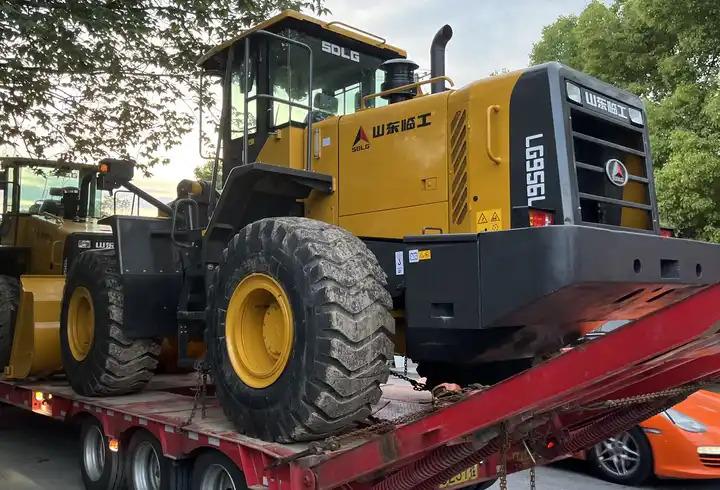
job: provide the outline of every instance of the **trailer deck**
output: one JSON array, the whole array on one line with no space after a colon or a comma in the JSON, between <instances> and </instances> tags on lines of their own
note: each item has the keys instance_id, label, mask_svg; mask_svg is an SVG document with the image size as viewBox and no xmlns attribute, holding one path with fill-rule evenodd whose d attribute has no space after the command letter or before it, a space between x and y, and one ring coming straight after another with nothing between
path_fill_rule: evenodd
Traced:
<instances>
[{"instance_id":1,"label":"trailer deck","mask_svg":"<svg viewBox=\"0 0 720 490\"><path fill-rule=\"evenodd\" d=\"M374 425L318 443L278 444L247 437L235 431L212 396L207 399L205 417L195 400L195 375L158 375L142 394L96 399L77 396L63 379L15 383L0 380L0 400L65 422L88 414L100 420L111 442L122 445L130 433L141 428L153 434L161 443L164 455L182 465L204 450L220 450L240 467L250 488L294 490L343 488L362 489L411 489L456 488L497 477L500 472L515 472L537 464L544 464L590 446L673 405L703 383L716 380L720 374L720 286L713 286L682 302L653 313L600 338L582 344L519 375L488 388L475 387L443 399L433 399L429 392L418 392L402 382L384 385L384 396L376 407Z\"/></svg>"}]
</instances>

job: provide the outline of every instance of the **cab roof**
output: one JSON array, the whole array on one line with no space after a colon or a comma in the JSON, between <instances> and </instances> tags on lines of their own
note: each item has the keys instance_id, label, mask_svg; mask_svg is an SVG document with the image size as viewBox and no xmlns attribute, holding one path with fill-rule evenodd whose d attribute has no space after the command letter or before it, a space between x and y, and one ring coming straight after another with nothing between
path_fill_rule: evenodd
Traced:
<instances>
[{"instance_id":1,"label":"cab roof","mask_svg":"<svg viewBox=\"0 0 720 490\"><path fill-rule=\"evenodd\" d=\"M263 22L258 24L210 50L198 60L198 65L207 70L223 69L227 49L253 33L260 30L276 31L286 27L295 27L302 31L311 33L314 31L323 30L339 37L343 37L357 45L362 45L361 49L367 52L377 54L383 58L399 57L404 58L408 55L405 50L388 44L385 39L338 21L325 22L293 10L284 10L279 14Z\"/></svg>"},{"instance_id":2,"label":"cab roof","mask_svg":"<svg viewBox=\"0 0 720 490\"><path fill-rule=\"evenodd\" d=\"M0 168L5 168L18 166L23 167L39 167L66 170L98 170L98 166L90 164L86 164L59 160L43 159L19 157L0 157Z\"/></svg>"}]
</instances>

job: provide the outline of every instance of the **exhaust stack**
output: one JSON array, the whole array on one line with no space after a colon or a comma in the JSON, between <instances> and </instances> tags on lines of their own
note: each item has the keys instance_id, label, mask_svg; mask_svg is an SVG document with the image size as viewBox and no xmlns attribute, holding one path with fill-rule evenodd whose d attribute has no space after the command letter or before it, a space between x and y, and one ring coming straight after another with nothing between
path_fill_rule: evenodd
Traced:
<instances>
[{"instance_id":1,"label":"exhaust stack","mask_svg":"<svg viewBox=\"0 0 720 490\"><path fill-rule=\"evenodd\" d=\"M453 33L451 26L446 24L434 36L431 46L431 77L444 76L445 74L445 47L452 37ZM446 90L444 81L439 81L431 83L431 93L438 93Z\"/></svg>"}]
</instances>

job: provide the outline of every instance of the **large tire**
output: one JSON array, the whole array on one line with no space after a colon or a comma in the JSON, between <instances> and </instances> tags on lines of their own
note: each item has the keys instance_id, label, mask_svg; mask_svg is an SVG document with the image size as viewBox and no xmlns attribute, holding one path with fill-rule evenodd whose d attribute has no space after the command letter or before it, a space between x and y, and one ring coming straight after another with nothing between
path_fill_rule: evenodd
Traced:
<instances>
[{"instance_id":1,"label":"large tire","mask_svg":"<svg viewBox=\"0 0 720 490\"><path fill-rule=\"evenodd\" d=\"M123 292L114 251L110 250L85 251L75 260L67 277L62 303L60 333L62 361L65 372L71 385L76 392L85 396L105 396L122 395L140 391L152 377L157 365L162 344L156 339L128 339L123 332ZM92 324L92 334L81 336L74 324L82 319L84 314L84 322ZM85 297L73 300L75 295Z\"/></svg>"},{"instance_id":2,"label":"large tire","mask_svg":"<svg viewBox=\"0 0 720 490\"><path fill-rule=\"evenodd\" d=\"M15 321L16 321L20 298L20 286L19 282L16 278L8 276L0 275L0 377L5 367L9 364L14 336Z\"/></svg>"},{"instance_id":3,"label":"large tire","mask_svg":"<svg viewBox=\"0 0 720 490\"><path fill-rule=\"evenodd\" d=\"M255 437L283 442L318 439L337 432L370 415L372 406L381 396L380 384L386 382L389 374L388 361L393 353L394 321L390 313L392 301L385 287L386 277L374 256L362 241L339 227L304 218L268 218L244 227L229 243L218 271L216 285L210 293L215 317L208 329L208 345L218 399L226 414L239 431ZM291 311L292 337L288 344L288 356L282 370L269 386L253 387L244 381L228 354L235 344L226 334L249 322L225 322L231 298L243 280L251 276L269 277L279 285ZM260 327L265 336L265 323Z\"/></svg>"}]
</instances>

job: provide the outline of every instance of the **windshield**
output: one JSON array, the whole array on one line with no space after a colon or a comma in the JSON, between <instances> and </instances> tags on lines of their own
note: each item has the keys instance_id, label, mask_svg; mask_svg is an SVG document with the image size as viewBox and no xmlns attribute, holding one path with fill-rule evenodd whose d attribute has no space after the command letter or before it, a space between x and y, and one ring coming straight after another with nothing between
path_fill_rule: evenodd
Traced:
<instances>
[{"instance_id":1,"label":"windshield","mask_svg":"<svg viewBox=\"0 0 720 490\"><path fill-rule=\"evenodd\" d=\"M360 108L362 97L380 91L380 86L384 80L384 72L378 69L384 59L341 47L335 44L292 29L285 29L277 34L309 45L313 53L312 94L308 94L308 52L303 47L274 38L253 38L250 56L249 73L245 73L244 52L239 50L240 61L232 77L231 100L231 128L232 138L242 136L245 120L243 95L246 87L249 100L247 117L249 134L255 132L258 120L258 93L273 96L268 112L267 128L275 128L292 123L303 125L307 123L307 109L298 106L308 106L312 95L313 120L317 121L331 116L351 114ZM369 102L369 106L379 106L387 104L383 99L376 99ZM267 70L258 67L267 58ZM257 63L258 52L263 53L260 64Z\"/></svg>"},{"instance_id":2,"label":"windshield","mask_svg":"<svg viewBox=\"0 0 720 490\"><path fill-rule=\"evenodd\" d=\"M9 183L3 199L7 199L6 211L34 214L50 214L63 217L66 204L72 206L78 206L83 185L88 193L87 212L79 215L94 218L100 218L103 198L108 194L96 188L96 181L94 172L52 168L18 166L9 169L8 176ZM13 194L12 189L17 190Z\"/></svg>"}]
</instances>

